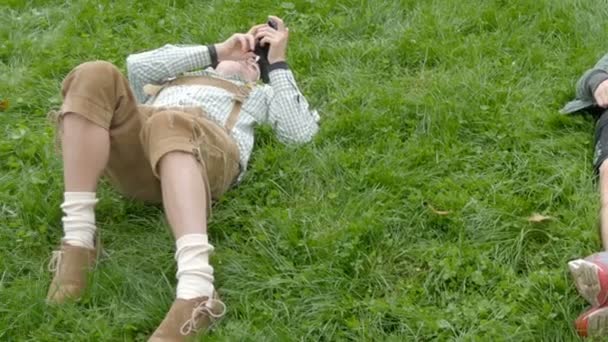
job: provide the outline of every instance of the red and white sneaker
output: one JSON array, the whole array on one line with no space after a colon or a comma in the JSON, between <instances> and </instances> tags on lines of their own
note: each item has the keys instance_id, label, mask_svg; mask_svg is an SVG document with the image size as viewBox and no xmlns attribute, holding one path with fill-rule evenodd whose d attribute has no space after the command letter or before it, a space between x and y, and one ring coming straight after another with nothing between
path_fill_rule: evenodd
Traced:
<instances>
[{"instance_id":1,"label":"red and white sneaker","mask_svg":"<svg viewBox=\"0 0 608 342\"><path fill-rule=\"evenodd\" d=\"M602 252L593 254L586 258L569 261L568 266L575 283L577 289L581 296L585 298L593 307L600 307L608 302L608 252Z\"/></svg>"},{"instance_id":2,"label":"red and white sneaker","mask_svg":"<svg viewBox=\"0 0 608 342\"><path fill-rule=\"evenodd\" d=\"M604 337L608 336L608 307L593 308L592 307L579 316L575 321L575 325L576 329L580 336L585 337Z\"/></svg>"}]
</instances>

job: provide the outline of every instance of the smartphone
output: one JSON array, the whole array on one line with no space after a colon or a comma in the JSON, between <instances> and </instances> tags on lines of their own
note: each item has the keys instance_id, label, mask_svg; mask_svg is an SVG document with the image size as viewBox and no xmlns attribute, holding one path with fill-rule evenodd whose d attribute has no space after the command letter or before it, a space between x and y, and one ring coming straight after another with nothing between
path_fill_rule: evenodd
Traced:
<instances>
[{"instance_id":1,"label":"smartphone","mask_svg":"<svg viewBox=\"0 0 608 342\"><path fill-rule=\"evenodd\" d=\"M267 22L267 25L276 30L278 30L278 26L276 22L271 19Z\"/></svg>"},{"instance_id":2,"label":"smartphone","mask_svg":"<svg viewBox=\"0 0 608 342\"><path fill-rule=\"evenodd\" d=\"M257 63L259 64L261 78L264 83L269 83L269 77L268 72L269 64L268 59L269 48L270 48L268 44L262 46L259 42L255 48L254 52L259 58ZM278 26L276 22L272 20L267 21L267 25L276 30L278 30Z\"/></svg>"}]
</instances>

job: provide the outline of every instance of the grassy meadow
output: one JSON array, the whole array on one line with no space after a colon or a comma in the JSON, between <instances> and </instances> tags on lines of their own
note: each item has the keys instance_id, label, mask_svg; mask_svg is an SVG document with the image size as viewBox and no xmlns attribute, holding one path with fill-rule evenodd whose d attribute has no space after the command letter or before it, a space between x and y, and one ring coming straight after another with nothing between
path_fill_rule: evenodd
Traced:
<instances>
[{"instance_id":1,"label":"grassy meadow","mask_svg":"<svg viewBox=\"0 0 608 342\"><path fill-rule=\"evenodd\" d=\"M101 185L97 219L107 254L91 277L92 286L80 303L50 308L44 301L51 275L45 267L61 236L62 167L53 147L53 130L45 114L61 104L59 89L62 78L79 63L102 58L124 68L126 55L170 43L199 44L216 43L274 14L283 17L290 29L288 60L306 97L322 116L321 130L312 143L299 147L281 145L268 127L259 127L249 172L244 181L215 205L209 235L217 250L213 257L217 286L229 313L207 340L219 341L578 341L572 322L587 305L577 294L566 270L566 261L598 251L597 216L599 198L591 168L594 119L587 115L561 116L557 110L574 95L574 81L607 51L606 1L562 0L377 0L302 0L116 1L2 0L0 8L0 101L6 101L0 113L0 341L143 341L153 332L173 300L175 282L174 244L160 208L122 199L107 183ZM552 218L539 224L527 221L535 212Z\"/></svg>"}]
</instances>

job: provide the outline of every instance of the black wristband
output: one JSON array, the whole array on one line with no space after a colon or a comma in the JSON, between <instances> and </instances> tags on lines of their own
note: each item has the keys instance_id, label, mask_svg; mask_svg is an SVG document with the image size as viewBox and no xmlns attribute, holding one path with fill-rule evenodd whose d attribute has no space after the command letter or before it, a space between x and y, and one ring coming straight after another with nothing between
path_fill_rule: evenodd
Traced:
<instances>
[{"instance_id":1,"label":"black wristband","mask_svg":"<svg viewBox=\"0 0 608 342\"><path fill-rule=\"evenodd\" d=\"M280 69L289 70L289 65L284 61L279 61L281 62L276 62L269 65L269 69L268 67L269 72Z\"/></svg>"},{"instance_id":2,"label":"black wristband","mask_svg":"<svg viewBox=\"0 0 608 342\"><path fill-rule=\"evenodd\" d=\"M287 64L287 62L282 61L284 62L275 62L269 65L268 68L268 72L271 72L272 70L276 70L280 69L289 70L289 64Z\"/></svg>"},{"instance_id":3,"label":"black wristband","mask_svg":"<svg viewBox=\"0 0 608 342\"><path fill-rule=\"evenodd\" d=\"M211 61L211 65L214 69L219 64L218 59L217 51L214 45L212 44L206 46L208 49L210 55Z\"/></svg>"}]
</instances>

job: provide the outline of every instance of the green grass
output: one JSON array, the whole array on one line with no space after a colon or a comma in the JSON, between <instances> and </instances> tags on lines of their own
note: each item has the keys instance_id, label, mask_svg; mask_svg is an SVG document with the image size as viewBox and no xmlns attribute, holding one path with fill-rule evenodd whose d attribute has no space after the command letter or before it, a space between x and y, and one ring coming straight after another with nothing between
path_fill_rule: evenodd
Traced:
<instances>
[{"instance_id":1,"label":"green grass","mask_svg":"<svg viewBox=\"0 0 608 342\"><path fill-rule=\"evenodd\" d=\"M50 277L45 264L62 234L59 205L62 198L61 164L53 149L53 131L44 114L60 105L59 84L70 69L84 61L103 58L123 67L127 54L171 43L215 43L264 19L270 13L283 16L291 29L289 60L307 97L323 116L322 128L313 143L297 148L280 145L268 128L261 127L247 178L215 206L210 232L215 251L216 284L230 312L209 338L219 341L353 340L404 341L566 341L577 340L571 321L586 307L567 275L566 261L598 251L597 221L598 197L591 166L593 119L588 116L560 117L558 109L573 96L575 79L607 50L605 45L607 9L603 1L564 0L376 1L301 0L289 2L237 0L187 1L44 1L4 0L0 8L0 99L9 99L11 108L0 113L0 341L91 341L144 340L162 319L174 296L174 246L160 208L125 200L103 183L97 217L108 254L92 276L94 282L81 304L48 308L43 302ZM531 224L526 218L536 211L554 217L549 223ZM430 206L450 213L437 215Z\"/></svg>"}]
</instances>

